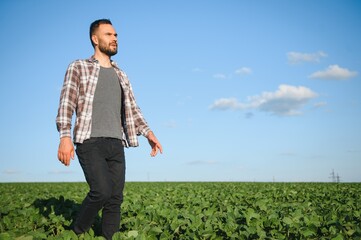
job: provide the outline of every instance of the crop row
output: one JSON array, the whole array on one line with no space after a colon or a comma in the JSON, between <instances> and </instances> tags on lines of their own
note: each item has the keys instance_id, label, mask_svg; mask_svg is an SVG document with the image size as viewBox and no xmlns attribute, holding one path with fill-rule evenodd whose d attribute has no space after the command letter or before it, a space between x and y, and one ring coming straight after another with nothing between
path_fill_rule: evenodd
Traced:
<instances>
[{"instance_id":1,"label":"crop row","mask_svg":"<svg viewBox=\"0 0 361 240\"><path fill-rule=\"evenodd\" d=\"M145 183L128 182L125 189L120 230L112 239L337 239L361 239L361 183L251 183L221 182L161 182ZM77 214L81 202L88 190L86 183L1 183L0 188L0 239L100 239L100 215L90 231L78 237L69 229Z\"/></svg>"}]
</instances>

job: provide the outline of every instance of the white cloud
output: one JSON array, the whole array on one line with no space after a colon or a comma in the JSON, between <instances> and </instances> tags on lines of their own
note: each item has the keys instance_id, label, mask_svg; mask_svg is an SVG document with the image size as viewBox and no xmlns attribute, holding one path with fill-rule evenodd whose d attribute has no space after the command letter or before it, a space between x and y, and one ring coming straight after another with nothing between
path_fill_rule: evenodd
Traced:
<instances>
[{"instance_id":1,"label":"white cloud","mask_svg":"<svg viewBox=\"0 0 361 240\"><path fill-rule=\"evenodd\" d=\"M237 102L239 101L235 98L221 98L217 100L210 106L211 109L226 110L231 109L235 110L240 109L242 110L247 108L246 107L244 104Z\"/></svg>"},{"instance_id":2,"label":"white cloud","mask_svg":"<svg viewBox=\"0 0 361 240\"><path fill-rule=\"evenodd\" d=\"M318 71L310 75L309 78L315 79L319 79L338 80L342 80L354 77L355 76L358 74L356 71L351 71L345 68L340 67L337 65L330 65L328 68L322 71Z\"/></svg>"},{"instance_id":3,"label":"white cloud","mask_svg":"<svg viewBox=\"0 0 361 240\"><path fill-rule=\"evenodd\" d=\"M321 58L326 57L327 57L327 54L321 51L314 53L308 53L292 52L288 52L287 54L288 62L291 64L295 64L305 62L319 62Z\"/></svg>"},{"instance_id":4,"label":"white cloud","mask_svg":"<svg viewBox=\"0 0 361 240\"><path fill-rule=\"evenodd\" d=\"M235 70L234 72L236 75L248 75L252 73L252 69L247 67L242 67L240 68ZM233 73L223 74L225 73L217 73L213 75L213 78L220 79L231 79L233 74Z\"/></svg>"},{"instance_id":5,"label":"white cloud","mask_svg":"<svg viewBox=\"0 0 361 240\"><path fill-rule=\"evenodd\" d=\"M252 73L252 70L250 68L246 67L242 67L238 69L234 72L237 74L242 75L247 75Z\"/></svg>"},{"instance_id":6,"label":"white cloud","mask_svg":"<svg viewBox=\"0 0 361 240\"><path fill-rule=\"evenodd\" d=\"M325 102L318 102L314 104L314 107L319 108L326 106L328 104Z\"/></svg>"},{"instance_id":7,"label":"white cloud","mask_svg":"<svg viewBox=\"0 0 361 240\"><path fill-rule=\"evenodd\" d=\"M214 74L213 77L219 79L225 79L228 77L226 75L221 73L216 73L218 74Z\"/></svg>"},{"instance_id":8,"label":"white cloud","mask_svg":"<svg viewBox=\"0 0 361 240\"><path fill-rule=\"evenodd\" d=\"M287 116L298 115L302 113L300 110L308 101L316 97L317 97L317 93L306 87L300 86L280 85L277 91L273 92L263 92L262 94L248 97L245 103L240 102L235 98L222 98L215 101L210 107L210 109L215 110L215 109L222 110L241 110L254 109L262 111L269 112L275 115L283 116Z\"/></svg>"},{"instance_id":9,"label":"white cloud","mask_svg":"<svg viewBox=\"0 0 361 240\"><path fill-rule=\"evenodd\" d=\"M6 170L5 171L4 169L3 174L9 175L20 174L21 172L17 170L9 169Z\"/></svg>"}]
</instances>

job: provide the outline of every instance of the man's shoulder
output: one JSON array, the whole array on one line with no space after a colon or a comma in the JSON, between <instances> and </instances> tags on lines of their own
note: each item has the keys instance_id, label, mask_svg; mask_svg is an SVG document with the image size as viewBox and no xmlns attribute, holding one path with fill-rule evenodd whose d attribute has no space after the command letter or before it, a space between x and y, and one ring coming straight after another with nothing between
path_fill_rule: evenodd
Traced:
<instances>
[{"instance_id":1,"label":"man's shoulder","mask_svg":"<svg viewBox=\"0 0 361 240\"><path fill-rule=\"evenodd\" d=\"M75 66L87 66L95 64L93 63L95 62L91 60L93 59L77 59L73 61L68 65Z\"/></svg>"},{"instance_id":2,"label":"man's shoulder","mask_svg":"<svg viewBox=\"0 0 361 240\"><path fill-rule=\"evenodd\" d=\"M78 59L76 60L72 61L68 66L67 70L68 74L83 75L88 75L95 72L92 70L96 68L95 62L90 59Z\"/></svg>"}]
</instances>

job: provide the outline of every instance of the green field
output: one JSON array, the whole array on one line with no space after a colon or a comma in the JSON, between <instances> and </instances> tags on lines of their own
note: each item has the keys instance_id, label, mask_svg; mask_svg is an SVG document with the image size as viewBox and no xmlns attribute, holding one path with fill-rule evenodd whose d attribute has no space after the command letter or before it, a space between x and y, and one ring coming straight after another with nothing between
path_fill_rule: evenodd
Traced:
<instances>
[{"instance_id":1,"label":"green field","mask_svg":"<svg viewBox=\"0 0 361 240\"><path fill-rule=\"evenodd\" d=\"M122 207L122 220L119 232L112 239L361 239L361 183L278 183L190 182L180 183L164 182L148 183L126 182L124 201ZM0 239L101 239L98 218L93 227L88 233L77 236L70 230L70 226L88 189L86 183L0 183Z\"/></svg>"}]
</instances>

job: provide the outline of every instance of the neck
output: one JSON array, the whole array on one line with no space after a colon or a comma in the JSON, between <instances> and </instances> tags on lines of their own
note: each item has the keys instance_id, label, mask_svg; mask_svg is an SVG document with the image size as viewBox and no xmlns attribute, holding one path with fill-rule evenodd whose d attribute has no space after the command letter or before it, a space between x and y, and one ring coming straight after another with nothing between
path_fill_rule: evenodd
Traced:
<instances>
[{"instance_id":1,"label":"neck","mask_svg":"<svg viewBox=\"0 0 361 240\"><path fill-rule=\"evenodd\" d=\"M99 52L96 51L94 54L94 58L97 59L100 65L101 66L107 68L108 68L112 67L111 63L110 56L107 55L103 53Z\"/></svg>"}]
</instances>

